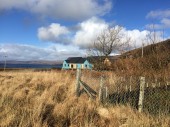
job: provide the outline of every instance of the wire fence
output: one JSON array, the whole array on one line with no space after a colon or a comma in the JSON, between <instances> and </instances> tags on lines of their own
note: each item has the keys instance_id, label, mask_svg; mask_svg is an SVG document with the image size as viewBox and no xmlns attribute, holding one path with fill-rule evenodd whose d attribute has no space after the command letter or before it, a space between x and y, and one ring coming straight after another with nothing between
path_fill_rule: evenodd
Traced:
<instances>
[{"instance_id":1,"label":"wire fence","mask_svg":"<svg viewBox=\"0 0 170 127\"><path fill-rule=\"evenodd\" d=\"M155 115L170 115L170 78L166 77L162 78L163 77L155 78L147 77L143 77L144 79L142 89L141 88L141 77L133 76L128 76L124 77L118 76L111 72L106 71L104 72L97 71L91 70L82 70L81 75L81 81L83 82L96 92L98 96L97 96L102 103L110 103L114 105L129 105L134 108L140 110L140 105L142 110L142 111L148 113ZM141 91L143 88L143 92Z\"/></svg>"}]
</instances>

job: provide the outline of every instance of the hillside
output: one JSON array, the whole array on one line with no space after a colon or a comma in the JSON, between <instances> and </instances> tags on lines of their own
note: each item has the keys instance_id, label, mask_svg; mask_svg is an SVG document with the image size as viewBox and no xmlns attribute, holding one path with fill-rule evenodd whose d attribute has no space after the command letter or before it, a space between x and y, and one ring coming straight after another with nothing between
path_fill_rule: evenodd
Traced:
<instances>
[{"instance_id":1,"label":"hillside","mask_svg":"<svg viewBox=\"0 0 170 127\"><path fill-rule=\"evenodd\" d=\"M166 40L165 41L154 44L148 45L144 47L143 48L143 57L147 57L148 55L152 55L154 52L154 54L158 53L156 54L161 54L166 52L167 54L170 53L170 39ZM125 54L122 54L123 59L124 58L132 56L133 58L137 58L142 57L142 49L141 47L136 49L123 53Z\"/></svg>"},{"instance_id":2,"label":"hillside","mask_svg":"<svg viewBox=\"0 0 170 127\"><path fill-rule=\"evenodd\" d=\"M168 40L154 44L153 44L143 47L143 52L141 48L136 49L126 52L120 56L120 59L113 63L112 68L112 69L117 71L118 72L123 72L123 74L125 74L130 75L128 74L137 75L159 75L165 75L169 74L168 72L170 69L170 39L168 39Z\"/></svg>"}]
</instances>

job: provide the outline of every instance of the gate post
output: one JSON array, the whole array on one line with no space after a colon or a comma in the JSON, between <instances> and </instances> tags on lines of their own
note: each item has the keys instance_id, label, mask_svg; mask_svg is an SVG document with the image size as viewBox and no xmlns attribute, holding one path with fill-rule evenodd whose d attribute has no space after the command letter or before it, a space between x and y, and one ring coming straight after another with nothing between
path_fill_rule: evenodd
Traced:
<instances>
[{"instance_id":1,"label":"gate post","mask_svg":"<svg viewBox=\"0 0 170 127\"><path fill-rule=\"evenodd\" d=\"M76 96L79 97L80 91L80 87L81 73L81 69L77 69L76 80L76 84L75 88L76 92Z\"/></svg>"},{"instance_id":2,"label":"gate post","mask_svg":"<svg viewBox=\"0 0 170 127\"><path fill-rule=\"evenodd\" d=\"M139 98L138 107L138 111L141 112L143 111L143 104L144 96L145 82L145 77L140 77L140 85Z\"/></svg>"}]
</instances>

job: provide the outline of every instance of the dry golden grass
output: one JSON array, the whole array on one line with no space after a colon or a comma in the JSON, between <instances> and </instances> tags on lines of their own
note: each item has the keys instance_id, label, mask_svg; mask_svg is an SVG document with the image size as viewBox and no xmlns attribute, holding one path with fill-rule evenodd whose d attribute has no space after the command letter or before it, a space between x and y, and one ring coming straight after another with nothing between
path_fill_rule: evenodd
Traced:
<instances>
[{"instance_id":1,"label":"dry golden grass","mask_svg":"<svg viewBox=\"0 0 170 127\"><path fill-rule=\"evenodd\" d=\"M155 118L148 115L139 113L134 109L129 106L115 106L109 105L103 106L98 103L97 100L90 100L85 94L78 98L75 95L75 72L65 71L61 71L53 72L55 71L47 72L34 72L30 70L28 71L18 71L0 72L0 127L17 127L15 126L24 127L87 127L162 127L170 127L170 118L166 117ZM113 79L110 78L109 82L113 82L115 77L113 74L112 77Z\"/></svg>"}]
</instances>

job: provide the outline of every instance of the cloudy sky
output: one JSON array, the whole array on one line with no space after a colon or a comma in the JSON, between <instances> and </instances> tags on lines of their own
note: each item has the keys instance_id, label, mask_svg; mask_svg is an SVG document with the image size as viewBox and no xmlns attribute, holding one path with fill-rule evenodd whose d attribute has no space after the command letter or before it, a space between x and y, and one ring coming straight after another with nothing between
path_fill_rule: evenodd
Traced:
<instances>
[{"instance_id":1,"label":"cloudy sky","mask_svg":"<svg viewBox=\"0 0 170 127\"><path fill-rule=\"evenodd\" d=\"M76 56L86 56L87 52L86 48L91 44L92 44L95 37L99 35L103 29L112 27L115 25L119 25L123 27L122 32L129 36L133 45L137 47L141 46L142 42L146 44L146 36L149 32L150 27L154 24L155 30L157 30L161 39L163 36L160 34L164 32L164 38L166 39L170 37L170 0L98 0L0 0L0 60L4 60L4 55L6 55L8 60L54 60L54 61L66 59L67 57Z\"/></svg>"}]
</instances>

